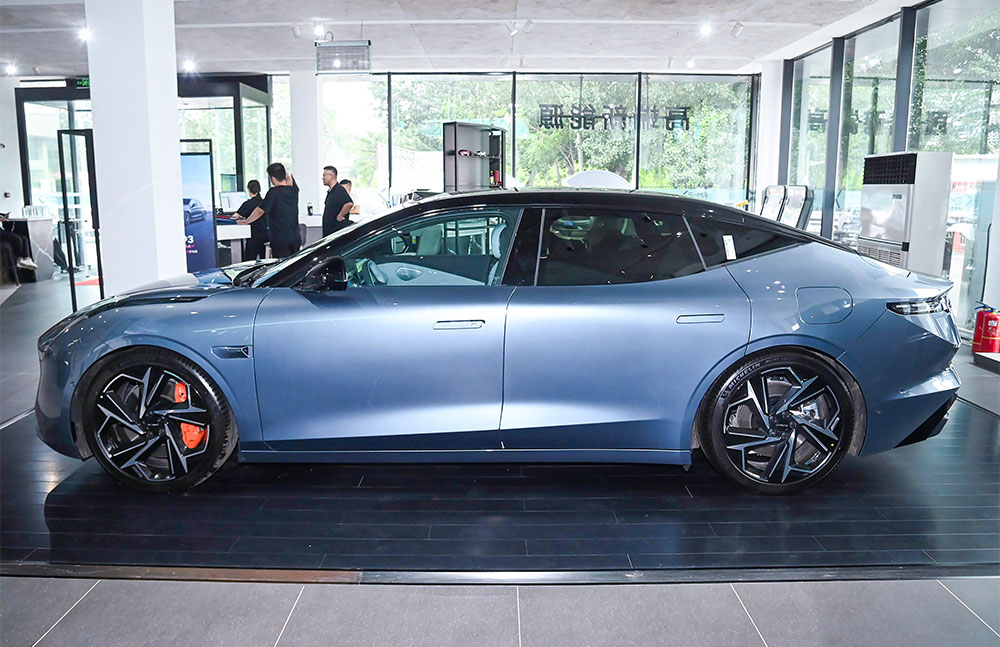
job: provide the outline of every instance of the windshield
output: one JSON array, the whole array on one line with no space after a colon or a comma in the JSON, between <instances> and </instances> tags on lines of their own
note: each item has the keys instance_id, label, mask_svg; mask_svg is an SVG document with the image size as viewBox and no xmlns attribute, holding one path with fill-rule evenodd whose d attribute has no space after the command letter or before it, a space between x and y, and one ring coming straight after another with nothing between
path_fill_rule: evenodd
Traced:
<instances>
[{"instance_id":1,"label":"windshield","mask_svg":"<svg viewBox=\"0 0 1000 647\"><path fill-rule=\"evenodd\" d=\"M289 257L268 267L268 271L254 279L253 287L257 287L265 282L270 278L312 254L317 250L346 235L362 227L368 227L410 205L404 203L392 208L373 219L357 223L354 223L331 234L306 247Z\"/></svg>"}]
</instances>

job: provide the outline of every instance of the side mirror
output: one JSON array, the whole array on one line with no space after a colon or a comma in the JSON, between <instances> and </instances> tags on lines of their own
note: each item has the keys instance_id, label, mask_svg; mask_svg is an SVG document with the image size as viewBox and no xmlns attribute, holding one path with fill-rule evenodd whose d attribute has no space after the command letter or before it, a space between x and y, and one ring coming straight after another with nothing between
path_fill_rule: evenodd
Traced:
<instances>
[{"instance_id":1,"label":"side mirror","mask_svg":"<svg viewBox=\"0 0 1000 647\"><path fill-rule=\"evenodd\" d=\"M296 286L297 290L305 292L321 292L335 290L345 290L348 284L345 261L339 256L332 256L314 266Z\"/></svg>"}]
</instances>

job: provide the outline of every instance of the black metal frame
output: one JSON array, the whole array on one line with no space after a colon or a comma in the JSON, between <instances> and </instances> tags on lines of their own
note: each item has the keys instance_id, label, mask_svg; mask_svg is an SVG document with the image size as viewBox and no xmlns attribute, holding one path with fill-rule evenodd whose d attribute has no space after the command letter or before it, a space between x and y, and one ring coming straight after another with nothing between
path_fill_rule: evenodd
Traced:
<instances>
[{"instance_id":1,"label":"black metal frame","mask_svg":"<svg viewBox=\"0 0 1000 647\"><path fill-rule=\"evenodd\" d=\"M64 136L84 138L88 171L88 188L90 197L92 226L94 231L97 261L99 296L104 299L103 267L101 258L100 237L100 225L97 195L93 134L92 129L59 129L56 134L58 150L63 208L63 226L66 239L66 256L71 296L72 311L78 310L75 279L75 262L69 220L68 188L66 182L65 153L63 143ZM71 154L75 155L75 145Z\"/></svg>"},{"instance_id":2,"label":"black metal frame","mask_svg":"<svg viewBox=\"0 0 1000 647\"><path fill-rule=\"evenodd\" d=\"M215 96L221 97L228 96L233 98L235 161L238 188L245 186L242 111L244 98L253 100L266 106L267 131L267 156L270 161L272 155L271 124L271 93L260 88L269 86L270 81L259 76L237 77L224 77L202 76L195 77L179 76L178 81L178 98L208 97ZM28 145L24 104L28 102L90 100L90 88L78 88L74 86L15 88L15 104L20 162L22 171L22 186L25 204L32 205L30 170L28 163ZM71 130L75 124L70 123Z\"/></svg>"}]
</instances>

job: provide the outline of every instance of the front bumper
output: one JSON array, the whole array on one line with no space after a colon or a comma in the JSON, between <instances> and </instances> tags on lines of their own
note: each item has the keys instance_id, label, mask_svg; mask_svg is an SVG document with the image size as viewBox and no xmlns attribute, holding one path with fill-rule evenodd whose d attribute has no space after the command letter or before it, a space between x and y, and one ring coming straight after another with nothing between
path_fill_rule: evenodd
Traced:
<instances>
[{"instance_id":1,"label":"front bumper","mask_svg":"<svg viewBox=\"0 0 1000 647\"><path fill-rule=\"evenodd\" d=\"M40 376L35 405L35 414L37 422L37 435L45 444L60 453L73 458L82 458L76 445L70 415L70 408L73 390L73 385L69 384L69 364L60 359L50 350L40 354Z\"/></svg>"}]
</instances>

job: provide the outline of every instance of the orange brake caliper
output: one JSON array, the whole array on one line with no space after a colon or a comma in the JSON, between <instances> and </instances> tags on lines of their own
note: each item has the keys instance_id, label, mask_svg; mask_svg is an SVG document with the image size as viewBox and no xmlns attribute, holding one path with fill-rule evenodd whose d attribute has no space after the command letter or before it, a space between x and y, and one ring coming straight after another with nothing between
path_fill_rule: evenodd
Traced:
<instances>
[{"instance_id":1,"label":"orange brake caliper","mask_svg":"<svg viewBox=\"0 0 1000 647\"><path fill-rule=\"evenodd\" d=\"M189 423L181 423L182 438L185 445L188 449L195 449L205 438L205 428ZM188 400L187 386L181 382L176 382L174 389L174 403L182 403Z\"/></svg>"}]
</instances>

